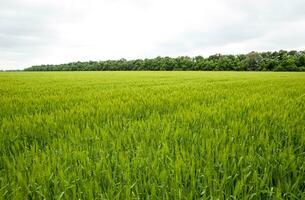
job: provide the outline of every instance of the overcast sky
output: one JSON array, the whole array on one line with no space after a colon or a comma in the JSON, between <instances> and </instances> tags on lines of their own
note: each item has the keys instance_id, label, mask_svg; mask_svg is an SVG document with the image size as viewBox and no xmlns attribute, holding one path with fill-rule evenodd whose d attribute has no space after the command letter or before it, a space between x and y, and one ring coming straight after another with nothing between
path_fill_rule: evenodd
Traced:
<instances>
[{"instance_id":1,"label":"overcast sky","mask_svg":"<svg viewBox=\"0 0 305 200\"><path fill-rule=\"evenodd\" d=\"M206 56L216 53L230 54L245 53L253 50L262 51L286 49L305 50L305 0L299 0L150 0L0 0L0 69L20 69L38 64L60 63L79 61L115 59L125 58L129 59L140 58L149 58L158 56L201 55Z\"/></svg>"}]
</instances>

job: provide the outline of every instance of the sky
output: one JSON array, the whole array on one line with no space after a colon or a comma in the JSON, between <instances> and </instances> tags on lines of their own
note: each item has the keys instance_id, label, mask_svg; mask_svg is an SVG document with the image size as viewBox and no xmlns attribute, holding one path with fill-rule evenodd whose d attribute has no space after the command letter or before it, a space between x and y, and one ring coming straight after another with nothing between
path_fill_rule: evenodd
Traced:
<instances>
[{"instance_id":1,"label":"sky","mask_svg":"<svg viewBox=\"0 0 305 200\"><path fill-rule=\"evenodd\" d=\"M216 53L229 54L247 53L251 51L271 51L283 49L288 50L305 50L305 0L299 0L165 0L16 0L0 0L0 70L15 69L22 69L33 65L46 64L57 64L77 61L102 60L126 58L126 59L151 58L159 56L194 56L199 55L208 56Z\"/></svg>"}]
</instances>

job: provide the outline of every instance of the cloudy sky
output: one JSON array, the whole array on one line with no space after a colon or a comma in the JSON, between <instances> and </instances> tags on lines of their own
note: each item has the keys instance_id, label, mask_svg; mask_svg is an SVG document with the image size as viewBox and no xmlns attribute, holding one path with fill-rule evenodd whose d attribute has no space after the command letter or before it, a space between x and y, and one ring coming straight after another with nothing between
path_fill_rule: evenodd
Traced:
<instances>
[{"instance_id":1,"label":"cloudy sky","mask_svg":"<svg viewBox=\"0 0 305 200\"><path fill-rule=\"evenodd\" d=\"M305 50L305 0L299 0L165 0L47 0L0 0L0 69L20 69L38 64L60 63L79 61L115 59L125 58L129 59L140 58L149 58L158 56L201 55L207 56L216 53L232 54L249 52L253 50L258 51L289 49Z\"/></svg>"}]
</instances>

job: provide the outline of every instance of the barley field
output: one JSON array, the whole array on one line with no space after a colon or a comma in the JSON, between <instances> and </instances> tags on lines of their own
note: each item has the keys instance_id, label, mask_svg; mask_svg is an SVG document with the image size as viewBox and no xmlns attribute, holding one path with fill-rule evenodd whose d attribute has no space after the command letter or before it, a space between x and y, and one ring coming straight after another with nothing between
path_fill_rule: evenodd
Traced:
<instances>
[{"instance_id":1,"label":"barley field","mask_svg":"<svg viewBox=\"0 0 305 200\"><path fill-rule=\"evenodd\" d=\"M0 73L0 199L174 199L305 199L305 73L264 72L29 72Z\"/></svg>"}]
</instances>

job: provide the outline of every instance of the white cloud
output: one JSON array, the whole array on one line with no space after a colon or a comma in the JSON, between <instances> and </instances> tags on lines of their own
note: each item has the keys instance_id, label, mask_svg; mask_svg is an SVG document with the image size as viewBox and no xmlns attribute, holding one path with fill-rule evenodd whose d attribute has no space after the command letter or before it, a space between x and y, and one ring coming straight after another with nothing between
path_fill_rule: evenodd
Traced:
<instances>
[{"instance_id":1,"label":"white cloud","mask_svg":"<svg viewBox=\"0 0 305 200\"><path fill-rule=\"evenodd\" d=\"M299 0L286 1L282 0L248 1L238 0L218 0L214 1L190 0L72 0L63 1L56 0L0 0L0 69L11 69L27 67L35 64L52 63L60 63L74 61L117 59L124 57L128 59L160 56L196 55L200 54L205 55L216 53L243 53L254 50L302 49L305 45L305 40L303 36L305 32L305 1Z\"/></svg>"}]
</instances>

